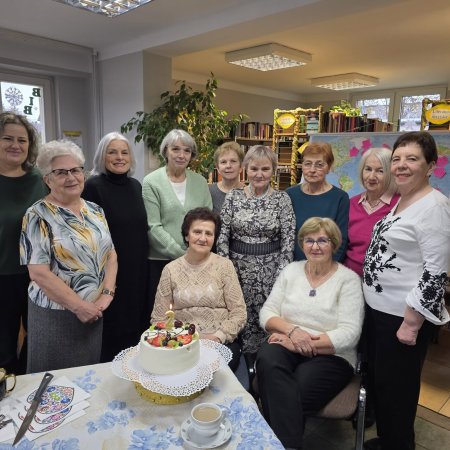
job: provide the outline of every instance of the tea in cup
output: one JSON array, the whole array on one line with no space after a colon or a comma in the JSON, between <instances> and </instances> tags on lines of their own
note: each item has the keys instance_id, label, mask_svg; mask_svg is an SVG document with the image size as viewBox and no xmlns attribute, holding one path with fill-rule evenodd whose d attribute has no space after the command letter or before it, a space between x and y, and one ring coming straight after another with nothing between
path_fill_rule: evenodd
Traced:
<instances>
[{"instance_id":1,"label":"tea in cup","mask_svg":"<svg viewBox=\"0 0 450 450\"><path fill-rule=\"evenodd\" d=\"M5 394L10 392L14 389L16 382L16 378L14 374L7 374L5 369L4 368L0 368L0 400L2 400L5 396ZM8 380L10 377L13 381L12 386L8 388L7 383L8 385Z\"/></svg>"},{"instance_id":2,"label":"tea in cup","mask_svg":"<svg viewBox=\"0 0 450 450\"><path fill-rule=\"evenodd\" d=\"M223 420L223 411L219 406L213 403L200 403L193 408L191 412L192 425L197 434L204 437L209 437L215 435L219 430Z\"/></svg>"}]
</instances>

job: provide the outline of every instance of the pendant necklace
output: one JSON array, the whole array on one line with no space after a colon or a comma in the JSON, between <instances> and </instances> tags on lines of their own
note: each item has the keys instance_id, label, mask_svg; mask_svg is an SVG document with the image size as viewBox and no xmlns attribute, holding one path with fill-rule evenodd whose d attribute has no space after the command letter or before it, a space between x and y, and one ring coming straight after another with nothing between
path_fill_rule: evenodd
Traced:
<instances>
[{"instance_id":1,"label":"pendant necklace","mask_svg":"<svg viewBox=\"0 0 450 450\"><path fill-rule=\"evenodd\" d=\"M330 271L328 271L325 275L321 276L315 284L316 284L316 287L313 287L312 284L312 279L311 275L310 268L309 264L306 264L307 272L309 276L309 280L311 288L309 292L309 297L315 297L317 292L316 291L321 281L327 277L330 273Z\"/></svg>"}]
</instances>

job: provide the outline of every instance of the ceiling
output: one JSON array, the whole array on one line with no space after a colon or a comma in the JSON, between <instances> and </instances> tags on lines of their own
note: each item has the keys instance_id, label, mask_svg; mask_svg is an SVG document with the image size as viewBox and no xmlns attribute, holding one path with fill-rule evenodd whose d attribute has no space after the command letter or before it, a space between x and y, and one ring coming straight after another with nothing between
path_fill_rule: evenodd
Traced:
<instances>
[{"instance_id":1,"label":"ceiling","mask_svg":"<svg viewBox=\"0 0 450 450\"><path fill-rule=\"evenodd\" d=\"M100 60L143 50L172 58L173 78L203 83L212 71L222 87L295 100L311 98L319 99L327 90L311 87L310 78L353 72L379 77L380 83L374 90L430 85L450 85L450 0L206 0L156 0L116 18L109 18L48 0L2 0L0 27L93 48L99 52ZM224 59L225 52L270 42L274 42L313 54L311 63L303 67L267 72L261 72L228 64Z\"/></svg>"}]
</instances>

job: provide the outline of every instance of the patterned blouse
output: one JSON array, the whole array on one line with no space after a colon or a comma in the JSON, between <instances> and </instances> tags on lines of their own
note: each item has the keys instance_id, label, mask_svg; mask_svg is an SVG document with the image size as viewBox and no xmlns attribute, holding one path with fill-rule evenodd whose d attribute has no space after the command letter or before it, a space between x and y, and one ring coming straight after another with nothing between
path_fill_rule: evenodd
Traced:
<instances>
[{"instance_id":1,"label":"patterned blouse","mask_svg":"<svg viewBox=\"0 0 450 450\"><path fill-rule=\"evenodd\" d=\"M441 326L450 320L444 302L444 295L449 267L450 243L450 202L441 192L434 190L396 215L395 208L375 225L370 244L365 256L363 282L364 296L370 308L403 318L406 305L423 315L426 320Z\"/></svg>"},{"instance_id":2,"label":"patterned blouse","mask_svg":"<svg viewBox=\"0 0 450 450\"><path fill-rule=\"evenodd\" d=\"M93 301L98 297L103 280L109 252L114 248L105 217L102 208L94 203L82 200L81 219L68 209L57 206L45 200L40 200L30 207L23 218L20 242L20 260L22 265L35 264L48 264L52 272L61 279L84 300ZM64 309L61 305L49 299L35 282L30 282L28 293L30 300L39 306L52 309Z\"/></svg>"}]
</instances>

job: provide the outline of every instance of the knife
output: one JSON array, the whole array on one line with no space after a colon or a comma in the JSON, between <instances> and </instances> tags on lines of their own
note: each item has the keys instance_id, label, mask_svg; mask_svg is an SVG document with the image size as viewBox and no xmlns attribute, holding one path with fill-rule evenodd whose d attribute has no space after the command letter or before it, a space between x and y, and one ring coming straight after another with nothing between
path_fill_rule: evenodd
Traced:
<instances>
[{"instance_id":1,"label":"knife","mask_svg":"<svg viewBox=\"0 0 450 450\"><path fill-rule=\"evenodd\" d=\"M13 445L15 445L19 442L26 432L34 417L37 411L38 407L43 395L46 390L48 385L54 376L50 373L46 372L38 388L30 406L24 419L20 427L14 440Z\"/></svg>"}]
</instances>

